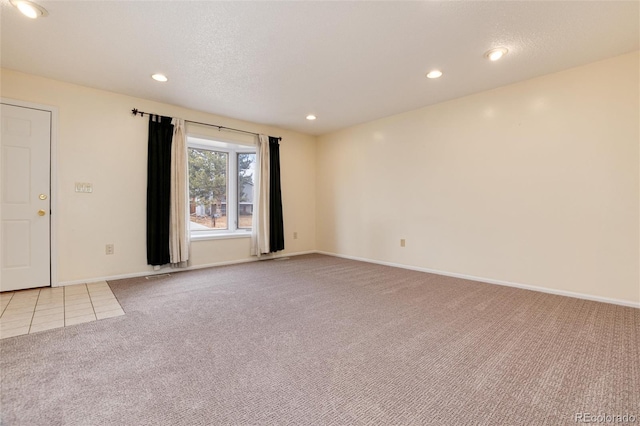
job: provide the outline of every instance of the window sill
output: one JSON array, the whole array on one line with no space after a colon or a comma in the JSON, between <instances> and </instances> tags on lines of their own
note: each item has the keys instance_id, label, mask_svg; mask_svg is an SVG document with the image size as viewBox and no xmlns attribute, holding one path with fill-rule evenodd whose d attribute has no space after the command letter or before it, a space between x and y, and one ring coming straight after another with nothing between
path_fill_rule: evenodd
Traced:
<instances>
[{"instance_id":1,"label":"window sill","mask_svg":"<svg viewBox=\"0 0 640 426\"><path fill-rule=\"evenodd\" d=\"M190 237L191 241L213 240L226 239L247 238L251 238L251 232L246 232L224 233L208 233L202 232L204 233L198 233L196 234L192 233Z\"/></svg>"}]
</instances>

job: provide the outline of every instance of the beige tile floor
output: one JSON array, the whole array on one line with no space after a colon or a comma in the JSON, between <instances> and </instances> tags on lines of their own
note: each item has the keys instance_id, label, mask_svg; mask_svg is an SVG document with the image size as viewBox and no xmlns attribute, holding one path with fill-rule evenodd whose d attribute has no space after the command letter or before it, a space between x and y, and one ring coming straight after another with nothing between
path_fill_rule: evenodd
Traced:
<instances>
[{"instance_id":1,"label":"beige tile floor","mask_svg":"<svg viewBox=\"0 0 640 426\"><path fill-rule=\"evenodd\" d=\"M52 288L32 289L0 293L0 339L83 323L118 316L125 314L106 281L94 283Z\"/></svg>"}]
</instances>

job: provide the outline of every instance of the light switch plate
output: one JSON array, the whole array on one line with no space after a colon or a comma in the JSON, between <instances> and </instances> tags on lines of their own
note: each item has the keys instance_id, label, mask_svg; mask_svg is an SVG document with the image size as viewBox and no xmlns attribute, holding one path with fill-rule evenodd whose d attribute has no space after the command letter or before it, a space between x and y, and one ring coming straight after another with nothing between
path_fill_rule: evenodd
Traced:
<instances>
[{"instance_id":1,"label":"light switch plate","mask_svg":"<svg viewBox=\"0 0 640 426\"><path fill-rule=\"evenodd\" d=\"M75 192L82 193L92 193L93 191L92 185L91 183L77 182L75 184Z\"/></svg>"}]
</instances>

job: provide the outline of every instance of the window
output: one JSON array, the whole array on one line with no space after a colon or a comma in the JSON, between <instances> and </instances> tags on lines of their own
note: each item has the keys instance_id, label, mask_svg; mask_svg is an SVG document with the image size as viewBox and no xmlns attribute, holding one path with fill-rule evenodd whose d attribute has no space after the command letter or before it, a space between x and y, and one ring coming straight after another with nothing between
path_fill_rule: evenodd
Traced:
<instances>
[{"instance_id":1,"label":"window","mask_svg":"<svg viewBox=\"0 0 640 426\"><path fill-rule=\"evenodd\" d=\"M254 179L256 163L255 147L188 136L189 198L190 228L192 237L211 237L234 234L238 236L250 235L253 212Z\"/></svg>"}]
</instances>

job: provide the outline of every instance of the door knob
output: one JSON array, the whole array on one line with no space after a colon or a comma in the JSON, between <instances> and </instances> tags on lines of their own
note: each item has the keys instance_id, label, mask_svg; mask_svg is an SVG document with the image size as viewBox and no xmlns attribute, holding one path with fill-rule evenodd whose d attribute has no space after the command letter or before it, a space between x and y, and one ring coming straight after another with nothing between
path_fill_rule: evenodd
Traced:
<instances>
[{"instance_id":1,"label":"door knob","mask_svg":"<svg viewBox=\"0 0 640 426\"><path fill-rule=\"evenodd\" d=\"M45 200L47 199L47 195L43 194L40 194L39 197L40 200Z\"/></svg>"},{"instance_id":2,"label":"door knob","mask_svg":"<svg viewBox=\"0 0 640 426\"><path fill-rule=\"evenodd\" d=\"M40 216L44 216L46 212L44 211L46 210L42 210L42 209L38 211L38 215Z\"/></svg>"}]
</instances>

